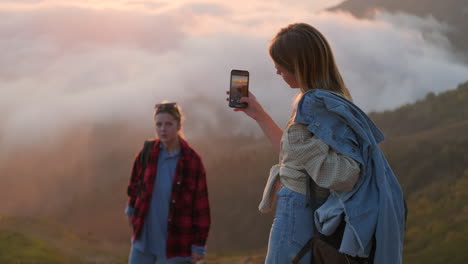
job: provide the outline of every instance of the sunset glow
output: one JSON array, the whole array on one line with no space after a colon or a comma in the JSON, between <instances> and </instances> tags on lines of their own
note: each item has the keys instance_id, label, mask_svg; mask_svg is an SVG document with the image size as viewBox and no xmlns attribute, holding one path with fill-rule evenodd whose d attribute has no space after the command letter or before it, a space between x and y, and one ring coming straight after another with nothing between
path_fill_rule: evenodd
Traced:
<instances>
[{"instance_id":1,"label":"sunset glow","mask_svg":"<svg viewBox=\"0 0 468 264\"><path fill-rule=\"evenodd\" d=\"M456 258L451 264L465 263L466 218L459 213L467 213L468 0L433 1L362 0L0 0L0 263L127 264L132 240L130 238L135 222L142 222L141 208L134 208L137 218L125 214L129 192L149 197L152 193L148 187L160 192L167 183L170 187L169 167L176 165L176 173L190 171L189 177L174 181L181 198L206 196L206 189L200 182L206 175L212 211L206 258L196 263L269 263L269 231L274 230L281 211L260 216L258 209L275 177L285 179L299 189L282 188L289 204L304 203L300 193L305 174L293 168L310 166L307 173L326 182L332 172L318 175L325 168L341 168L342 162L357 177L336 183L330 192L352 198L363 188L384 179L378 172L376 180L364 173L359 154L366 154L365 148L347 156L341 151L371 144L383 176L390 170L376 144L383 147L408 202L408 229L405 224L404 263L433 264L440 260ZM365 118L371 132L355 129L365 114L334 96L302 90L337 88L336 75L325 79L320 68L333 65L332 73L338 70L352 97L352 102L377 124L378 129ZM156 139L170 122L170 131L177 132L185 140L158 141L147 156L139 152L147 140ZM150 172L140 170L142 158L156 158L157 149L165 149L166 159L152 160L146 168L153 170L162 161L162 170ZM179 114L168 108L162 128L157 122L161 111L154 107L161 102L176 102ZM322 44L328 42L324 64L314 59L324 53L301 43L303 37ZM181 236L187 247L192 240L197 259L206 238ZM291 181L278 175L276 163L294 165L285 173L298 176ZM340 127L330 129L319 119L339 116ZM294 32L295 29L319 30L326 40ZM163 201L163 194L137 203L154 209L154 201ZM169 210L170 229L193 218L173 218ZM180 228L198 232L207 228L196 222ZM310 238L312 223L307 219L304 242ZM270 57L270 45L278 44L278 56ZM170 208L188 207L172 198ZM208 220L206 203L197 206ZM292 28L292 39L282 39ZM294 73L284 75L283 67ZM387 140L381 143L381 131ZM197 149L193 152L183 142ZM178 161L186 159L188 167Z\"/></svg>"},{"instance_id":2,"label":"sunset glow","mask_svg":"<svg viewBox=\"0 0 468 264\"><path fill-rule=\"evenodd\" d=\"M63 0L26 0L20 1L8 0L0 2L0 11L8 11L60 9L67 8L86 10L94 10L105 14L110 12L139 13L143 15L170 15L181 21L181 25L187 33L195 35L203 35L215 32L241 32L257 34L274 30L278 25L306 19L310 14L332 5L340 2L340 0L326 1L316 1L312 4L307 4L307 8L300 4L308 1L299 1L295 4L285 4L280 1L262 1L240 0L235 2L218 0L195 1L191 0L166 0L162 1L142 0L79 0L75 1ZM188 18L188 27L184 22Z\"/></svg>"},{"instance_id":3,"label":"sunset glow","mask_svg":"<svg viewBox=\"0 0 468 264\"><path fill-rule=\"evenodd\" d=\"M142 117L147 105L152 106L154 100L162 100L174 97L173 101L183 101L192 96L208 94L220 102L214 95L229 88L229 73L231 69L244 69L251 72L249 90L262 93L267 106L277 98L293 98L292 89L283 89L282 79L275 74L274 66L268 54L268 44L279 29L291 23L305 22L315 26L326 35L348 86L353 90L353 97L366 110L387 109L415 99L429 91L455 86L467 76L467 67L459 63L445 47L425 40L420 28L431 28L433 36L443 42L442 25L432 19L388 14L379 20L358 19L346 13L317 12L341 1L319 1L295 0L287 2L277 0L201 1L180 0L176 1L124 0L8 0L0 2L1 23L0 32L0 48L6 51L0 57L0 87L7 94L0 97L0 120L7 120L1 140L9 141L20 136L26 123L45 133L49 129L80 120L101 120L109 117L128 118ZM279 119L286 118L290 102L279 107L274 105L272 115ZM43 125L36 124L38 111L48 118ZM369 91L379 96L368 101ZM73 113L73 117L63 115L68 110ZM123 106L115 102L130 102ZM413 65L399 59L403 57ZM428 80L428 74L435 77ZM81 105L89 105L84 110Z\"/></svg>"}]
</instances>

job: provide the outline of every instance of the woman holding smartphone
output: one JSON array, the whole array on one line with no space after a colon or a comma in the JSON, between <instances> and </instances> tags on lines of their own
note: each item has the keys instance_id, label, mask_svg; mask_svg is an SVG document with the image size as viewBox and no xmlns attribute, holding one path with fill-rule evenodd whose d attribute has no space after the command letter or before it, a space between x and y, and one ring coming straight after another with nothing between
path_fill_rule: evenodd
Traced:
<instances>
[{"instance_id":1,"label":"woman holding smartphone","mask_svg":"<svg viewBox=\"0 0 468 264\"><path fill-rule=\"evenodd\" d=\"M333 246L343 255L348 263L364 263L397 264L402 262L402 257L404 222L404 207L402 190L377 144L383 140L383 135L367 116L355 105L351 102L351 95L345 84L337 67L330 47L323 35L315 28L307 24L300 23L290 25L280 30L272 41L269 50L277 73L289 87L300 91L292 112L291 117L284 130L278 126L251 93L239 101L249 105L245 108L235 108L234 110L243 112L256 121L279 155L279 164L272 167L259 208L263 212L268 212L272 207L272 203L277 202L275 218L271 229L266 264L290 263L313 235L319 233L326 237L340 237ZM309 251L298 263L314 263L315 256Z\"/></svg>"},{"instance_id":2,"label":"woman holding smartphone","mask_svg":"<svg viewBox=\"0 0 468 264\"><path fill-rule=\"evenodd\" d=\"M127 192L129 199L126 210L130 223L133 228L132 245L129 260L129 264L195 263L203 258L205 254L205 247L210 225L210 209L207 190L205 170L200 156L188 143L182 136L182 111L176 103L164 103L155 105L154 116L157 139L147 142L135 159Z\"/></svg>"}]
</instances>

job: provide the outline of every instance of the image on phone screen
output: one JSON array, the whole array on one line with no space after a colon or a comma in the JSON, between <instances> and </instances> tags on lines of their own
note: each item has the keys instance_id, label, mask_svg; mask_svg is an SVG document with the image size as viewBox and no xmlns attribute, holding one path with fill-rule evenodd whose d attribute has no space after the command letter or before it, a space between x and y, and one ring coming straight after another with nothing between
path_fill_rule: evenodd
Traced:
<instances>
[{"instance_id":1,"label":"image on phone screen","mask_svg":"<svg viewBox=\"0 0 468 264\"><path fill-rule=\"evenodd\" d=\"M241 97L247 97L248 95L249 77L249 73L248 71L238 70L232 70L231 72L230 85L230 91L229 106L232 107L239 108L243 108L247 107L247 103L241 103L240 100Z\"/></svg>"}]
</instances>

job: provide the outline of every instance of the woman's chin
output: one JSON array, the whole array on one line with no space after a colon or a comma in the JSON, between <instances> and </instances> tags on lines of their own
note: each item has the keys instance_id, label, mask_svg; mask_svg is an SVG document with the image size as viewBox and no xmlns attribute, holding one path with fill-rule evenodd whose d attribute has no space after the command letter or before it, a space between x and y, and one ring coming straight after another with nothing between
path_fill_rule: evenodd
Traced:
<instances>
[{"instance_id":1,"label":"woman's chin","mask_svg":"<svg viewBox=\"0 0 468 264\"><path fill-rule=\"evenodd\" d=\"M162 136L159 138L162 143L169 143L175 140L175 138L164 136Z\"/></svg>"}]
</instances>

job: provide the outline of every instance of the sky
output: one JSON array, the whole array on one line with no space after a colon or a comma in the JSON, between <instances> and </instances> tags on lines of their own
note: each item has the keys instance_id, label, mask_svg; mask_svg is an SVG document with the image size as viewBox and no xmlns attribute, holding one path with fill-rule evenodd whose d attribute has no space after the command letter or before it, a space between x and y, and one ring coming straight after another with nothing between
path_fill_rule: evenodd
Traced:
<instances>
[{"instance_id":1,"label":"sky","mask_svg":"<svg viewBox=\"0 0 468 264\"><path fill-rule=\"evenodd\" d=\"M0 0L0 131L0 146L23 139L37 140L53 135L62 128L85 121L99 122L109 120L129 122L145 122L151 119L153 105L164 100L175 101L191 107L184 110L201 123L219 121L219 108L224 114L236 116L239 127L253 125L252 121L227 107L225 91L229 88L229 76L231 69L241 69L250 71L250 89L278 123L284 123L290 115L293 98L297 91L290 89L275 72L275 68L268 54L268 45L278 30L291 23L306 22L318 28L330 42L340 70L356 104L366 112L388 110L421 99L429 92L436 93L455 88L459 84L468 80L468 67L451 51L449 42L443 34L451 28L431 17L421 18L405 14L379 13L375 20L359 20L347 14L319 12L325 8L340 3L335 0L312 1L308 0L283 1L279 0L198 1L180 0L161 1L129 0Z\"/></svg>"}]
</instances>

